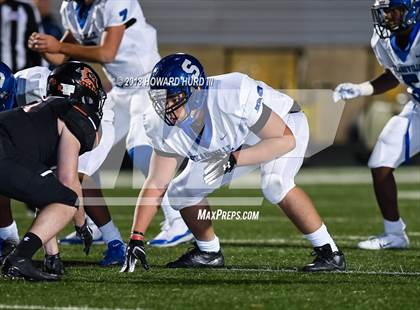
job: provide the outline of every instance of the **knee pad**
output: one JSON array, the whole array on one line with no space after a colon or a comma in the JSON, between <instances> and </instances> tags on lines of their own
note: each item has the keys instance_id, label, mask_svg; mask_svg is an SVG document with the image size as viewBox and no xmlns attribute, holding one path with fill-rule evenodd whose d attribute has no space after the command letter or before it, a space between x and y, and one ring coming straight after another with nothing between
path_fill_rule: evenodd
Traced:
<instances>
[{"instance_id":1,"label":"knee pad","mask_svg":"<svg viewBox=\"0 0 420 310\"><path fill-rule=\"evenodd\" d=\"M290 190L295 187L294 179L290 179L286 180L281 175L275 174L268 174L264 175L261 181L261 188L265 198L273 204L277 204L281 202Z\"/></svg>"},{"instance_id":2,"label":"knee pad","mask_svg":"<svg viewBox=\"0 0 420 310\"><path fill-rule=\"evenodd\" d=\"M149 176L148 175L151 156L153 151L152 147L151 147L147 145L141 145L128 150L128 154L131 159L133 163L134 168L140 170L145 177Z\"/></svg>"},{"instance_id":3,"label":"knee pad","mask_svg":"<svg viewBox=\"0 0 420 310\"><path fill-rule=\"evenodd\" d=\"M78 197L75 192L58 181L52 173L43 177L39 176L32 178L28 185L28 191L30 192L29 199L29 203L40 208L42 208L52 203L61 203L69 206L78 208Z\"/></svg>"}]
</instances>

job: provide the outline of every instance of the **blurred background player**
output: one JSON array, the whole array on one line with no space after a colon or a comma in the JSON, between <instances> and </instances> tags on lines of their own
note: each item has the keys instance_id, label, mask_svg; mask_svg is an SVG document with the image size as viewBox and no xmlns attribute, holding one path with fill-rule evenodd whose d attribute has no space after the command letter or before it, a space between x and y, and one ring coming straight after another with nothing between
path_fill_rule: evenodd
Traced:
<instances>
[{"instance_id":1,"label":"blurred background player","mask_svg":"<svg viewBox=\"0 0 420 310\"><path fill-rule=\"evenodd\" d=\"M395 169L415 155L420 152L420 64L419 60L420 46L420 26L418 22L419 16L420 2L412 0L390 0L386 1L376 0L372 8L372 12L374 24L374 32L371 40L371 44L378 61L386 71L373 80L358 84L345 83L337 86L334 95L336 101L341 99L347 100L363 96L368 96L380 94L397 87L400 83L407 86L412 97L399 115L391 118L381 132L368 164L372 171L373 183L377 201L384 220L384 233L359 243L358 247L362 249L376 250L385 249L403 249L409 247L409 240L405 231L406 226L398 211L397 188L393 173Z\"/></svg>"},{"instance_id":2,"label":"blurred background player","mask_svg":"<svg viewBox=\"0 0 420 310\"><path fill-rule=\"evenodd\" d=\"M54 36L57 39L61 39L63 34L61 29L59 25L56 21L51 11L50 10L50 0L33 0L33 1L38 9L41 17L41 21L43 29L46 34Z\"/></svg>"},{"instance_id":3,"label":"blurred background player","mask_svg":"<svg viewBox=\"0 0 420 310\"><path fill-rule=\"evenodd\" d=\"M187 54L173 54L162 59L153 69L152 76L159 82L151 85L150 96L155 110L144 115L145 128L154 150L151 162L151 171L140 193L133 221L132 231L122 272L133 272L138 258L144 267L148 269L143 241L147 229L160 203L161 198L166 195L172 207L180 211L183 218L194 234L196 242L194 248L166 266L171 268L224 267L224 259L218 238L214 232L210 217L199 219L199 214L211 214L206 198L210 193L233 180L257 168L261 168L261 188L267 200L281 208L289 218L311 243L316 254L315 260L303 268L307 272L345 270L346 266L344 256L334 242L308 196L294 184L294 179L303 162L309 138L308 122L299 105L289 97L273 89L264 83L255 81L241 73L224 74L207 79L203 67L197 59ZM187 167L174 178L179 158L190 158Z\"/></svg>"},{"instance_id":4,"label":"blurred background player","mask_svg":"<svg viewBox=\"0 0 420 310\"><path fill-rule=\"evenodd\" d=\"M27 43L30 35L34 32L41 32L41 22L39 14L36 8L27 1L7 0L0 0L0 60L6 64L11 68L12 72L16 72L29 67L41 65L42 59L40 55L28 48Z\"/></svg>"},{"instance_id":5,"label":"blurred background player","mask_svg":"<svg viewBox=\"0 0 420 310\"><path fill-rule=\"evenodd\" d=\"M97 141L102 109L106 96L99 77L93 69L84 63L70 62L56 68L48 78L48 93L52 95L34 104L0 113L0 166L2 172L0 178L0 194L42 208L31 227L11 254L5 259L2 269L4 275L11 278L22 278L30 280L57 280L59 276L41 271L34 266L32 258L36 251L51 240L74 218L80 227L84 221L82 192L77 170L79 155L91 150ZM56 177L50 167L57 166Z\"/></svg>"},{"instance_id":6,"label":"blurred background player","mask_svg":"<svg viewBox=\"0 0 420 310\"><path fill-rule=\"evenodd\" d=\"M156 30L146 22L142 10L137 1L126 0L116 1L98 0L70 1L63 1L61 9L62 22L66 31L61 43L51 36L34 33L29 40L29 46L34 50L42 53L45 58L51 63L58 64L69 58L100 63L104 68L107 75L113 86L104 109L104 118L102 124L104 136L98 148L93 152L84 156L80 162L80 172L91 177L101 166L113 145L120 141L128 132L127 143L127 150L136 168L140 169L143 174L147 176L151 152L151 148L147 143L140 115L151 104L144 83L147 79L153 66L160 58L157 47ZM158 246L170 246L191 240L193 236L186 226L178 211L177 213L164 203L162 207L166 218L162 226L162 232L151 243ZM109 245L108 251L114 251L115 245L121 264L123 259L122 242ZM93 188L87 195L91 197L103 198L101 191ZM102 214L103 208L97 208L99 218ZM84 182L94 183L88 177ZM110 224L109 230L117 231ZM109 228L101 225L101 231ZM74 234L68 237L73 239Z\"/></svg>"}]
</instances>

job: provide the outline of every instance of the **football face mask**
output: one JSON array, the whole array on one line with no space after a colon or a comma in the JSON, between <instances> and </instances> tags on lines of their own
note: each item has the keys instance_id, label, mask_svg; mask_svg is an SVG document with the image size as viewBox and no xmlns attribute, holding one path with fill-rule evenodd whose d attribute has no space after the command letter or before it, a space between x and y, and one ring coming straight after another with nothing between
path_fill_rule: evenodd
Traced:
<instances>
[{"instance_id":1,"label":"football face mask","mask_svg":"<svg viewBox=\"0 0 420 310\"><path fill-rule=\"evenodd\" d=\"M167 96L167 90L163 89L153 89L149 91L149 95L156 113L163 119L168 126L174 126L178 123L184 121L188 116L188 112L185 106L187 102L185 94L182 92L178 94L170 96Z\"/></svg>"},{"instance_id":2,"label":"football face mask","mask_svg":"<svg viewBox=\"0 0 420 310\"><path fill-rule=\"evenodd\" d=\"M371 10L375 30L379 37L383 39L388 38L393 34L407 30L409 27L417 22L418 10L418 4L416 0L376 0Z\"/></svg>"}]
</instances>

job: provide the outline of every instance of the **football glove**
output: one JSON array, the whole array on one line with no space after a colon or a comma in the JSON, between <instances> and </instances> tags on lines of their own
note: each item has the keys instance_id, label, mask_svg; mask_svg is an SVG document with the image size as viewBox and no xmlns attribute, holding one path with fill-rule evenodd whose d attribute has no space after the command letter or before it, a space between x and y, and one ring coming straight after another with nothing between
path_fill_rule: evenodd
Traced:
<instances>
[{"instance_id":1,"label":"football glove","mask_svg":"<svg viewBox=\"0 0 420 310\"><path fill-rule=\"evenodd\" d=\"M347 100L356 98L361 96L362 95L362 91L359 85L357 84L347 83L343 83L339 85L338 85L334 91L333 98L335 103L341 100Z\"/></svg>"},{"instance_id":2,"label":"football glove","mask_svg":"<svg viewBox=\"0 0 420 310\"><path fill-rule=\"evenodd\" d=\"M215 156L208 161L206 166L204 169L204 182L208 185L212 185L217 179L225 174L230 173L235 167L237 163L236 159L232 153L226 153Z\"/></svg>"},{"instance_id":3,"label":"football glove","mask_svg":"<svg viewBox=\"0 0 420 310\"><path fill-rule=\"evenodd\" d=\"M84 251L86 255L88 255L90 251L90 249L93 243L92 229L87 225L87 221L85 219L85 223L81 227L75 226L76 233L77 235L82 241L84 245L84 247L83 251Z\"/></svg>"},{"instance_id":4,"label":"football glove","mask_svg":"<svg viewBox=\"0 0 420 310\"><path fill-rule=\"evenodd\" d=\"M52 255L45 255L44 261L43 264L43 270L48 273L53 274L59 275L63 275L65 271L64 265L62 261L61 260L59 252L58 254Z\"/></svg>"},{"instance_id":5,"label":"football glove","mask_svg":"<svg viewBox=\"0 0 420 310\"><path fill-rule=\"evenodd\" d=\"M124 264L120 272L134 272L137 261L138 260L140 260L141 264L146 271L150 268L147 262L146 258L146 254L144 244L145 243L141 240L136 240L130 239L128 246L126 251Z\"/></svg>"}]
</instances>

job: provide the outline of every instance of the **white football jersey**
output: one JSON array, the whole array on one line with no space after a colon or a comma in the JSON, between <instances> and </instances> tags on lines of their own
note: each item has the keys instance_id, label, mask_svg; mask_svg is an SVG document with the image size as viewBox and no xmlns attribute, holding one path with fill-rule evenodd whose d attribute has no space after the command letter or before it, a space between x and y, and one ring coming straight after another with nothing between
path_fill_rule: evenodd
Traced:
<instances>
[{"instance_id":1,"label":"white football jersey","mask_svg":"<svg viewBox=\"0 0 420 310\"><path fill-rule=\"evenodd\" d=\"M103 64L106 73L113 84L122 87L132 86L142 76L150 72L155 64L160 60L160 56L158 52L156 31L153 27L146 23L143 13L138 1L130 0L95 0L87 12L85 18L79 17L80 5L75 1L63 1L60 13L62 18L63 27L71 32L72 34L79 43L85 45L99 45L103 34L108 27L125 25L126 29L114 62Z\"/></svg>"},{"instance_id":2,"label":"white football jersey","mask_svg":"<svg viewBox=\"0 0 420 310\"><path fill-rule=\"evenodd\" d=\"M408 48L403 51L396 45L395 38L380 39L380 38L375 31L371 40L371 45L379 62L385 69L389 69L398 80L412 89L415 98L420 98L420 37L419 33L420 27L420 23L413 27L413 29L410 35Z\"/></svg>"},{"instance_id":3,"label":"white football jersey","mask_svg":"<svg viewBox=\"0 0 420 310\"><path fill-rule=\"evenodd\" d=\"M14 75L17 81L16 97L17 105L22 106L31 103L40 99L45 99L46 95L47 81L49 75L51 71L46 67L42 67L38 66L19 71Z\"/></svg>"},{"instance_id":4,"label":"white football jersey","mask_svg":"<svg viewBox=\"0 0 420 310\"><path fill-rule=\"evenodd\" d=\"M293 100L286 95L279 92L262 82L253 80L245 74L237 73L231 73L209 78L210 82L206 106L205 121L205 126L200 140L176 126L169 126L150 108L143 116L146 133L152 146L156 151L170 154L176 156L188 157L194 161L204 161L220 153L228 153L236 150L242 146L248 135L253 133L249 130L261 117L264 109L264 105L268 107L284 120L293 105Z\"/></svg>"}]
</instances>

